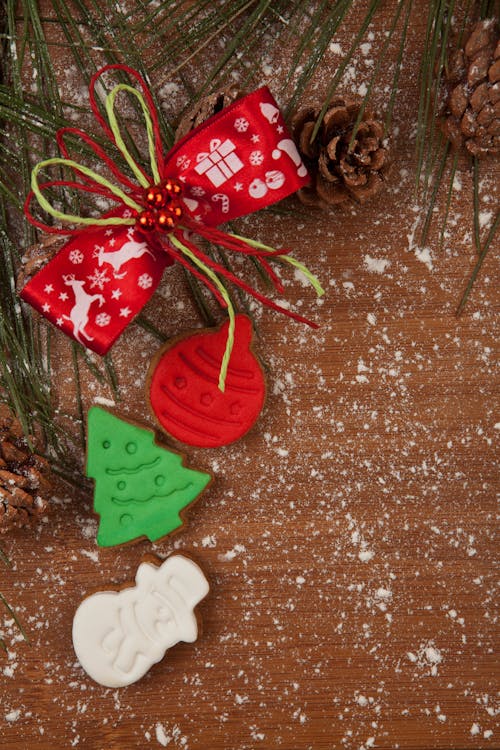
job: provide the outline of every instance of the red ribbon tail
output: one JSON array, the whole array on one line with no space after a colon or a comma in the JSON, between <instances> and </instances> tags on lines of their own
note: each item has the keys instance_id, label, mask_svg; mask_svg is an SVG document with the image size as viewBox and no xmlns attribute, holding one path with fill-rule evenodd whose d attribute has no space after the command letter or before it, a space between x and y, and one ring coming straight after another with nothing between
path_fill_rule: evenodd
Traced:
<instances>
[{"instance_id":1,"label":"red ribbon tail","mask_svg":"<svg viewBox=\"0 0 500 750\"><path fill-rule=\"evenodd\" d=\"M284 294L284 287L280 279L274 270L270 265L265 258L259 256L258 260L269 277L276 291L280 294Z\"/></svg>"},{"instance_id":2,"label":"red ribbon tail","mask_svg":"<svg viewBox=\"0 0 500 750\"><path fill-rule=\"evenodd\" d=\"M169 254L185 268L203 283L211 292L214 295L221 307L226 308L227 306L219 291L209 278L200 271L186 259L184 255L176 249L173 245L169 244L164 250ZM194 246L181 236L179 240L187 245L191 250Z\"/></svg>"},{"instance_id":3,"label":"red ribbon tail","mask_svg":"<svg viewBox=\"0 0 500 750\"><path fill-rule=\"evenodd\" d=\"M198 224L188 219L183 219L183 225L191 231L201 236L205 239L214 244L220 245L229 250L255 256L264 257L276 257L279 255L284 255L289 254L292 250L286 249L273 250L275 249L266 250L260 247L256 247L245 241L245 239L236 237L212 227Z\"/></svg>"},{"instance_id":4,"label":"red ribbon tail","mask_svg":"<svg viewBox=\"0 0 500 750\"><path fill-rule=\"evenodd\" d=\"M231 282L246 292L266 306L312 328L318 328L318 324L280 305L251 287L228 270L216 262L197 247L183 235L181 241L186 244L193 254L206 265ZM207 277L203 277L205 281Z\"/></svg>"}]
</instances>

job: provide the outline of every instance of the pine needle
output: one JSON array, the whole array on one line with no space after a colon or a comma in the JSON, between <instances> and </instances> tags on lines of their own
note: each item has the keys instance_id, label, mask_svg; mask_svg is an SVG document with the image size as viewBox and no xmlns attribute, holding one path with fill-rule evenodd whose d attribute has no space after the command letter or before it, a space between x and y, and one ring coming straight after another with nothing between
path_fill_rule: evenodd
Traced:
<instances>
[{"instance_id":1,"label":"pine needle","mask_svg":"<svg viewBox=\"0 0 500 750\"><path fill-rule=\"evenodd\" d=\"M332 5L324 0L310 16L304 27L296 52L291 61L290 68L285 86L290 83L302 60L303 60L302 71L295 85L294 90L286 109L287 115L294 110L303 93L315 72L327 48L347 13L351 4L348 0L342 0ZM310 4L305 3L305 11L309 8Z\"/></svg>"},{"instance_id":2,"label":"pine needle","mask_svg":"<svg viewBox=\"0 0 500 750\"><path fill-rule=\"evenodd\" d=\"M175 67L168 70L168 77L170 78L184 68L212 42L220 37L222 31L234 22L239 16L243 14L254 4L254 0L249 0L221 25L216 28L213 32L203 39L203 42L190 54L186 57ZM236 44L237 47L238 40L233 41L233 48L229 50L225 57L217 63L216 72L220 71L224 67L225 63L233 53ZM160 79L160 86L163 80ZM214 78L216 73L212 74Z\"/></svg>"},{"instance_id":3,"label":"pine needle","mask_svg":"<svg viewBox=\"0 0 500 750\"><path fill-rule=\"evenodd\" d=\"M455 153L453 160L451 169L446 203L445 210L443 218L439 244L441 249L444 241L444 236L446 229L449 212L451 204L453 190L455 177L456 172L458 163L458 155L459 154Z\"/></svg>"},{"instance_id":4,"label":"pine needle","mask_svg":"<svg viewBox=\"0 0 500 750\"><path fill-rule=\"evenodd\" d=\"M480 230L480 220L479 215L480 211L479 204L480 206L479 189L479 160L476 154L473 158L473 209L474 231L474 236L476 249L479 255L481 253Z\"/></svg>"},{"instance_id":5,"label":"pine needle","mask_svg":"<svg viewBox=\"0 0 500 750\"><path fill-rule=\"evenodd\" d=\"M422 232L421 241L422 246L426 244L434 210L439 190L443 176L447 161L450 148L450 142L447 140L441 153L441 157L439 161L435 177L424 224Z\"/></svg>"},{"instance_id":6,"label":"pine needle","mask_svg":"<svg viewBox=\"0 0 500 750\"><path fill-rule=\"evenodd\" d=\"M371 0L369 7L349 50L332 80L328 89L324 104L317 118L315 125L311 134L311 142L313 142L317 135L330 101L347 67L359 45L360 42L367 30L382 0Z\"/></svg>"},{"instance_id":7,"label":"pine needle","mask_svg":"<svg viewBox=\"0 0 500 750\"><path fill-rule=\"evenodd\" d=\"M106 371L111 388L114 396L117 401L121 401L121 395L119 387L118 378L114 366L112 358L112 354L109 353L104 356L104 362Z\"/></svg>"},{"instance_id":8,"label":"pine needle","mask_svg":"<svg viewBox=\"0 0 500 750\"><path fill-rule=\"evenodd\" d=\"M399 82L404 56L409 23L411 12L413 5L413 0L409 0L407 4L405 18L403 23L403 27L400 39L400 43L395 68L386 116L384 130L386 134L388 133L392 120L393 113L398 91Z\"/></svg>"},{"instance_id":9,"label":"pine needle","mask_svg":"<svg viewBox=\"0 0 500 750\"><path fill-rule=\"evenodd\" d=\"M152 335L157 338L160 342L164 343L169 339L158 330L151 322L146 319L142 313L140 313L134 318L134 323L140 326L144 330Z\"/></svg>"},{"instance_id":10,"label":"pine needle","mask_svg":"<svg viewBox=\"0 0 500 750\"><path fill-rule=\"evenodd\" d=\"M7 567L12 568L12 562L2 548L0 546L0 558L4 563Z\"/></svg>"},{"instance_id":11,"label":"pine needle","mask_svg":"<svg viewBox=\"0 0 500 750\"><path fill-rule=\"evenodd\" d=\"M0 546L0 559L4 562L7 567L12 568L12 564L10 560L2 548ZM1 637L0 638L0 647L3 651L7 653L7 647L5 643Z\"/></svg>"},{"instance_id":12,"label":"pine needle","mask_svg":"<svg viewBox=\"0 0 500 750\"><path fill-rule=\"evenodd\" d=\"M78 360L78 350L80 345L73 341L71 343L73 368L75 376L74 380L76 392L76 400L78 412L78 419L80 432L81 444L84 447L86 442L85 427L85 422L82 398L80 375Z\"/></svg>"},{"instance_id":13,"label":"pine needle","mask_svg":"<svg viewBox=\"0 0 500 750\"><path fill-rule=\"evenodd\" d=\"M378 57L371 79L367 86L367 91L360 106L358 115L354 125L352 135L348 147L350 151L353 147L357 135L358 129L362 121L366 107L370 97L373 86L378 80L381 67L386 64L386 60L387 50L390 43L399 19L402 10L405 4L404 0L399 3L390 28Z\"/></svg>"},{"instance_id":14,"label":"pine needle","mask_svg":"<svg viewBox=\"0 0 500 750\"><path fill-rule=\"evenodd\" d=\"M31 642L26 633L23 626L20 621L12 607L11 607L2 593L0 591L0 600L3 604L6 609L13 619L23 638L30 646Z\"/></svg>"},{"instance_id":15,"label":"pine needle","mask_svg":"<svg viewBox=\"0 0 500 750\"><path fill-rule=\"evenodd\" d=\"M462 314L472 289L484 261L488 252L500 222L500 212L499 210L491 227L484 245L477 260L468 282L461 300L456 311L456 316L458 317Z\"/></svg>"},{"instance_id":16,"label":"pine needle","mask_svg":"<svg viewBox=\"0 0 500 750\"><path fill-rule=\"evenodd\" d=\"M432 73L435 80L433 101L430 116L430 130L426 144L427 153L432 155L434 148L434 144L438 127L438 117L440 86L441 79L445 64L449 36L455 5L455 0L446 0L443 4L443 10L438 19L439 26L437 35L435 52L437 63L435 61Z\"/></svg>"}]
</instances>

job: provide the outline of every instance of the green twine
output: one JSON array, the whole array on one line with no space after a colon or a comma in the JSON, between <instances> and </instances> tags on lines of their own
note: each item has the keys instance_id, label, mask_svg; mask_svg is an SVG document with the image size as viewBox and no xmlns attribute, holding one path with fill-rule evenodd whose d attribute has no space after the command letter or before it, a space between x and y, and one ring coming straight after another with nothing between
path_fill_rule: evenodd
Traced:
<instances>
[{"instance_id":1,"label":"green twine","mask_svg":"<svg viewBox=\"0 0 500 750\"><path fill-rule=\"evenodd\" d=\"M148 140L148 146L151 169L153 174L154 184L158 184L161 180L156 159L154 137L152 120L145 100L141 92L134 88L126 84L118 84L108 95L105 102L105 106L111 130L115 138L116 144L132 170L142 187L147 188L150 183L145 177L141 169L131 155L122 137L117 118L114 111L114 107L115 99L118 93L123 90L135 96L138 100L144 115Z\"/></svg>"},{"instance_id":2,"label":"green twine","mask_svg":"<svg viewBox=\"0 0 500 750\"><path fill-rule=\"evenodd\" d=\"M286 254L280 254L278 250L262 243L236 234L230 233L230 236L242 241L252 247L272 253L280 260L288 263L301 271L308 280L316 292L318 297L324 296L325 291L317 278L305 265L293 257Z\"/></svg>"},{"instance_id":3,"label":"green twine","mask_svg":"<svg viewBox=\"0 0 500 750\"><path fill-rule=\"evenodd\" d=\"M227 290L222 283L216 274L197 257L194 253L172 234L168 234L168 239L175 247L197 266L205 275L211 279L220 292L223 299L227 307L229 318L229 324L226 345L219 374L219 380L218 387L221 392L225 392L225 383L227 375L228 366L234 343L235 319L235 312Z\"/></svg>"},{"instance_id":4,"label":"green twine","mask_svg":"<svg viewBox=\"0 0 500 750\"><path fill-rule=\"evenodd\" d=\"M135 225L135 218L115 217L109 217L100 219L92 218L86 218L62 212L53 207L43 194L38 183L38 174L45 166L60 165L69 167L83 174L109 190L127 205L136 211L141 211L142 207L134 201L119 188L102 176L90 169L79 164L72 160L58 157L54 157L37 163L32 172L31 187L41 207L48 213L58 220L83 225Z\"/></svg>"},{"instance_id":5,"label":"green twine","mask_svg":"<svg viewBox=\"0 0 500 750\"><path fill-rule=\"evenodd\" d=\"M87 218L65 213L54 208L41 191L38 182L38 175L42 169L48 166L59 165L70 168L86 176L107 189L125 204L138 213L142 210L142 206L132 199L121 189L93 170L79 164L73 160L64 158L55 157L39 162L32 171L31 184L32 189L42 209L59 221L73 223L81 225L104 226L135 225L135 218L111 217L98 219L92 218ZM122 137L118 120L114 110L115 100L118 93L124 90L136 97L140 103L145 119L148 142L148 148L151 168L154 184L158 184L161 178L156 157L154 136L152 119L143 95L136 89L126 84L118 84L106 97L105 106L111 130L114 136L116 144L142 187L147 188L150 183L130 153Z\"/></svg>"}]
</instances>

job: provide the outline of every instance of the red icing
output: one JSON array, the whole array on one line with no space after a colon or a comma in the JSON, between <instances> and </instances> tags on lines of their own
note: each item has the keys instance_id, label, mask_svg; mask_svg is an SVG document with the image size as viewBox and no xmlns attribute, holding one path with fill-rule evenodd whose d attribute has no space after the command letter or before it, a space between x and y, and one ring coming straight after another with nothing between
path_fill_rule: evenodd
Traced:
<instances>
[{"instance_id":1,"label":"red icing","mask_svg":"<svg viewBox=\"0 0 500 750\"><path fill-rule=\"evenodd\" d=\"M179 340L162 350L152 369L149 385L149 398L152 409L162 428L169 434L181 442L198 447L216 447L228 444L238 439L252 427L262 409L265 397L265 382L260 364L251 349L252 335L252 324L246 315L237 315L233 348L229 363L224 393L218 389L219 371L227 340L228 320L216 331L204 331Z\"/></svg>"}]
</instances>

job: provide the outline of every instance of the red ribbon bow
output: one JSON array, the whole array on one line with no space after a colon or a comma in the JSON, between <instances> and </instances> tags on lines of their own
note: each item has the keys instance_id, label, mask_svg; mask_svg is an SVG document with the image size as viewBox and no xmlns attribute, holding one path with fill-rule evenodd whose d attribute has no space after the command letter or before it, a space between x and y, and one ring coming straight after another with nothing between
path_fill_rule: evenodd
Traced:
<instances>
[{"instance_id":1,"label":"red ribbon bow","mask_svg":"<svg viewBox=\"0 0 500 750\"><path fill-rule=\"evenodd\" d=\"M57 140L63 159L48 159L34 169L32 190L26 201L25 214L32 223L48 232L72 236L53 259L27 283L20 296L64 332L99 354L104 354L151 297L159 283L165 267L177 261L203 280L225 308L229 300L218 277L223 276L265 304L297 320L313 324L262 295L215 261L191 241L192 234L196 234L227 249L256 256L269 274L277 290L282 291L281 283L267 261L273 256L286 260L303 270L303 266L286 253L214 228L219 224L262 208L282 199L306 184L309 178L275 101L267 88L261 88L238 100L194 129L164 156L157 113L148 87L139 74L126 66L108 65L95 75L90 83L90 103L95 116L109 138L129 163L139 184L125 175L96 142L78 128L64 128L57 132ZM113 109L115 94L124 89L138 97L147 123L153 175L148 175L131 157L120 135ZM114 211L95 220L62 215L50 206L45 194L50 188L67 186L102 196L120 204ZM67 133L81 138L99 159L106 164L120 188L70 159L65 140ZM106 105L110 125L100 113L95 96L96 84L102 74L111 69L125 71L139 83L141 91L121 83L109 96ZM38 185L37 176L42 167L53 164L69 165L77 175L77 181L54 180ZM35 194L43 208L59 218L76 224L78 228L66 229L45 225L31 214L30 205Z\"/></svg>"}]
</instances>

